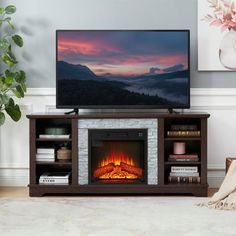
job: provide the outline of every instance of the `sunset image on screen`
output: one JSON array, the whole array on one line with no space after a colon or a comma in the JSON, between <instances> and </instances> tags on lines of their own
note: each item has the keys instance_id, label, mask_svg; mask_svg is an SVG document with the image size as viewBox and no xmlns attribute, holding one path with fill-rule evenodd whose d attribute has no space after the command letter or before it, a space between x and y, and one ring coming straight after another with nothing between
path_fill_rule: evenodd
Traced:
<instances>
[{"instance_id":1,"label":"sunset image on screen","mask_svg":"<svg viewBox=\"0 0 236 236\"><path fill-rule=\"evenodd\" d=\"M63 91L74 89L74 93L69 95L63 92L63 101L65 104L67 99L76 100L74 104L80 103L82 105L156 105L170 103L175 103L180 106L188 102L188 82L189 78L188 51L188 33L184 31L84 31L57 31L57 77L59 89L63 87ZM95 89L99 89L100 93L96 92Z\"/></svg>"}]
</instances>

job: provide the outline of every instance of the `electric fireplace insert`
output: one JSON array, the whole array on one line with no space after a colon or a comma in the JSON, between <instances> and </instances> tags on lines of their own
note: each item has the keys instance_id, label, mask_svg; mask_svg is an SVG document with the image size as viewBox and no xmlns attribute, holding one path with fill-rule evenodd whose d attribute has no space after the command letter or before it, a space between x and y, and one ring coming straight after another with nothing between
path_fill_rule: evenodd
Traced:
<instances>
[{"instance_id":1,"label":"electric fireplace insert","mask_svg":"<svg viewBox=\"0 0 236 236\"><path fill-rule=\"evenodd\" d=\"M147 129L138 129L120 130L111 129L107 130L95 129L93 130L89 130L89 184L145 184L147 183Z\"/></svg>"}]
</instances>

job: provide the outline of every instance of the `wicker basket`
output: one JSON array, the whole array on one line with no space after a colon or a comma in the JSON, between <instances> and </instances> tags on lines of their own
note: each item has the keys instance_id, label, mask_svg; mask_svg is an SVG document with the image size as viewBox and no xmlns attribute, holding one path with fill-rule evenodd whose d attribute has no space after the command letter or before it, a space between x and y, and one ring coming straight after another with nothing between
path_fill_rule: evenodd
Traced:
<instances>
[{"instance_id":1,"label":"wicker basket","mask_svg":"<svg viewBox=\"0 0 236 236\"><path fill-rule=\"evenodd\" d=\"M71 158L71 150L70 150L65 147L60 148L57 152L57 159L60 160L70 160Z\"/></svg>"}]
</instances>

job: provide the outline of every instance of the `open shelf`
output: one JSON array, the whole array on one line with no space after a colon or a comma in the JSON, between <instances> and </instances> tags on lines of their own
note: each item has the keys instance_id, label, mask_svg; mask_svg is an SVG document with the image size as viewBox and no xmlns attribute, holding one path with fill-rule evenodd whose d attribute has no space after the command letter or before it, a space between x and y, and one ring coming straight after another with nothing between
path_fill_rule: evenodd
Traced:
<instances>
[{"instance_id":1,"label":"open shelf","mask_svg":"<svg viewBox=\"0 0 236 236\"><path fill-rule=\"evenodd\" d=\"M186 188L186 190L196 186L202 186L206 185L207 181L207 176L206 172L207 164L206 166L207 161L206 159L207 155L206 151L207 139L206 120L200 118L194 117L190 117L182 119L181 117L171 117L164 119L162 125L164 140L162 143L163 147L163 169L162 176L164 185L169 187L174 186L180 186ZM187 183L185 182L181 183L169 182L169 178L171 171L171 166L182 167L197 167L200 179L200 183ZM174 153L174 142L185 142L185 154L197 154L198 161L187 160L183 161L176 161L168 160L170 155ZM187 131L196 131L200 132L200 136L172 136L168 136L169 132L170 131L182 132ZM187 177L185 173L174 173L178 177L178 181L184 181L180 179L186 177L187 179L186 181L191 181L193 180L190 173ZM177 179L173 180L177 181Z\"/></svg>"}]
</instances>

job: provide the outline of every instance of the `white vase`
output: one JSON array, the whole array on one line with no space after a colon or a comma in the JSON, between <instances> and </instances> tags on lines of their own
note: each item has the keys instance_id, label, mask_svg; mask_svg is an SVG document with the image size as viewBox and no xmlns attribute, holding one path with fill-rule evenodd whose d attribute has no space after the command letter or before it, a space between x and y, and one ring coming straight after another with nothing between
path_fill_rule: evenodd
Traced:
<instances>
[{"instance_id":1,"label":"white vase","mask_svg":"<svg viewBox=\"0 0 236 236\"><path fill-rule=\"evenodd\" d=\"M232 70L236 70L236 31L232 29L228 31L222 39L219 49L219 58L222 65L226 68Z\"/></svg>"}]
</instances>

